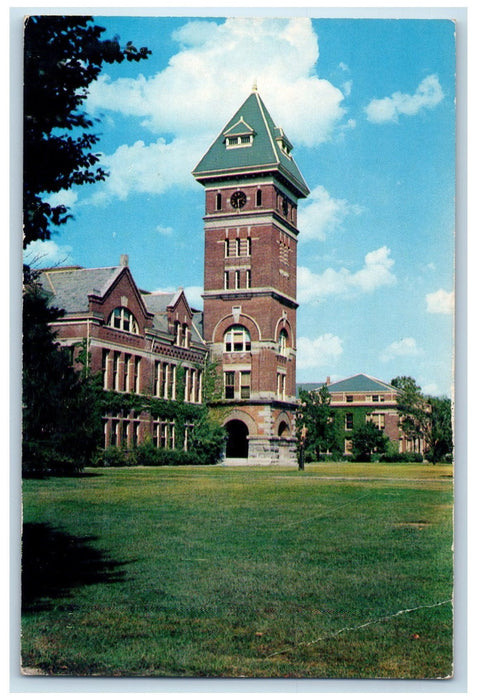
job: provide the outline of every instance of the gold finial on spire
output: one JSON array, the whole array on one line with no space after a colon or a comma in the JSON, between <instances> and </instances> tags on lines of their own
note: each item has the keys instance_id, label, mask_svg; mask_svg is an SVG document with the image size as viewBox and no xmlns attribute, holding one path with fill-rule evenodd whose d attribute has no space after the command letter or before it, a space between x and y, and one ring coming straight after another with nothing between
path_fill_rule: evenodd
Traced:
<instances>
[{"instance_id":1,"label":"gold finial on spire","mask_svg":"<svg viewBox=\"0 0 477 700\"><path fill-rule=\"evenodd\" d=\"M257 92L258 90L257 84L257 80L255 79L253 83L252 90L253 92Z\"/></svg>"}]
</instances>

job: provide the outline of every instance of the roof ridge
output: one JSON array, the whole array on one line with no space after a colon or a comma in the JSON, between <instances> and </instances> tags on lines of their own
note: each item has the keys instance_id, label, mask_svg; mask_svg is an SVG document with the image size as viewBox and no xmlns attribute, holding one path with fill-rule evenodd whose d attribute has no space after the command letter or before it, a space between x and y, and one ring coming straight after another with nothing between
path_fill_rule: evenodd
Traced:
<instances>
[{"instance_id":1,"label":"roof ridge","mask_svg":"<svg viewBox=\"0 0 477 700\"><path fill-rule=\"evenodd\" d=\"M267 116L268 112L258 92L259 91L254 91L250 94L256 96L258 106L267 130L267 131L276 161L276 165L280 165L280 160L276 149L275 138L271 135L270 127ZM274 127L276 126L272 120Z\"/></svg>"}]
</instances>

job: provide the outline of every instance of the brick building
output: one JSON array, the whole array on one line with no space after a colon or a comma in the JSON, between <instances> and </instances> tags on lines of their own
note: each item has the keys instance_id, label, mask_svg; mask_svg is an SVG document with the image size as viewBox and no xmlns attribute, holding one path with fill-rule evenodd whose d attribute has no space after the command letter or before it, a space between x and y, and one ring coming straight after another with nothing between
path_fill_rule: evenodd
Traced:
<instances>
[{"instance_id":1,"label":"brick building","mask_svg":"<svg viewBox=\"0 0 477 700\"><path fill-rule=\"evenodd\" d=\"M310 192L291 154L292 146L282 129L276 126L255 88L208 150L192 173L205 190L204 314L191 309L182 290L174 294L146 294L138 289L128 268L126 255L118 267L91 269L72 267L43 270L40 281L54 305L64 309L66 314L55 326L61 344L72 347L85 340L90 352L91 372L102 372L104 390L134 394L175 400L178 366L185 372L185 401L199 404L202 400L202 377L207 356L216 362L222 386L223 423L227 431L226 459L246 460L250 463L296 463L295 417L296 331L297 203ZM174 422L152 418L148 412L123 410L105 416L105 445L135 445L150 434L157 446L178 447Z\"/></svg>"},{"instance_id":2,"label":"brick building","mask_svg":"<svg viewBox=\"0 0 477 700\"><path fill-rule=\"evenodd\" d=\"M399 392L397 388L383 381L364 374L357 374L342 380L331 383L328 377L326 385L331 397L330 405L333 410L334 420L337 424L339 437L344 454L351 454L352 448L351 432L368 421L375 423L389 438L398 448L400 452L412 452L423 453L425 448L422 438L410 438L404 434L401 425L401 420L397 409ZM321 387L324 383L319 384L302 384L298 387L312 392Z\"/></svg>"},{"instance_id":3,"label":"brick building","mask_svg":"<svg viewBox=\"0 0 477 700\"><path fill-rule=\"evenodd\" d=\"M255 88L248 98L225 126L192 173L205 189L204 338L223 378L223 404L227 409L225 424L228 434L226 459L247 459L249 463L296 463L295 422L296 315L297 205L299 199L307 196L309 190L291 155L292 146L281 128L275 125Z\"/></svg>"},{"instance_id":4,"label":"brick building","mask_svg":"<svg viewBox=\"0 0 477 700\"><path fill-rule=\"evenodd\" d=\"M72 359L82 341L87 342L89 370L93 373L102 373L103 390L123 394L154 397L168 401L178 398L178 375L180 367L184 402L192 404L201 404L203 371L207 350L201 335L202 313L191 309L182 290L170 294L141 292L136 285L129 270L127 256L122 256L120 266L91 269L76 267L55 268L42 271L39 280L49 299L49 304L65 310L65 315L52 326L61 345L72 349ZM125 401L124 408L112 411L104 416L104 446L119 445L134 446L150 435L156 447L187 449L187 429L182 433L179 445L174 417L168 409L163 416L152 416L150 412L140 407L129 409Z\"/></svg>"}]
</instances>

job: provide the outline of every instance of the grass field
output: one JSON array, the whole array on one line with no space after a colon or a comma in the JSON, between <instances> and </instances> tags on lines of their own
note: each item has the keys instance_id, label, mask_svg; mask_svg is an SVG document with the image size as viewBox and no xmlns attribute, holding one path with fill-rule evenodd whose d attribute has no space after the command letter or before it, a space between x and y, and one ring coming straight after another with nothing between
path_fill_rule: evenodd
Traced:
<instances>
[{"instance_id":1,"label":"grass field","mask_svg":"<svg viewBox=\"0 0 477 700\"><path fill-rule=\"evenodd\" d=\"M452 471L450 466L323 464L306 466L305 472L279 467L200 467L116 468L91 470L79 478L54 478L24 481L23 608L22 651L24 667L51 674L93 676L157 676L359 678L442 678L452 674Z\"/></svg>"}]
</instances>

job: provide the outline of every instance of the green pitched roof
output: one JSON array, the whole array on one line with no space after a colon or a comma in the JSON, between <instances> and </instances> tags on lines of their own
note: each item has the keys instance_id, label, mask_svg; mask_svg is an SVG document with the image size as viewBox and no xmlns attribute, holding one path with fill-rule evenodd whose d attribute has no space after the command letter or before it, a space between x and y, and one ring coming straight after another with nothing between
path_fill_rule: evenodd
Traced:
<instances>
[{"instance_id":1,"label":"green pitched roof","mask_svg":"<svg viewBox=\"0 0 477 700\"><path fill-rule=\"evenodd\" d=\"M396 387L364 374L358 374L343 380L329 384L328 389L330 393L339 392L382 392L397 391Z\"/></svg>"},{"instance_id":2,"label":"green pitched roof","mask_svg":"<svg viewBox=\"0 0 477 700\"><path fill-rule=\"evenodd\" d=\"M229 121L193 171L194 177L202 183L223 177L266 172L281 176L295 191L297 195L303 197L309 194L308 187L292 157L279 146L281 142L291 150L291 145L281 128L276 127L258 92L254 90L240 108ZM232 148L226 146L226 137L242 134L252 134L252 145Z\"/></svg>"}]
</instances>

